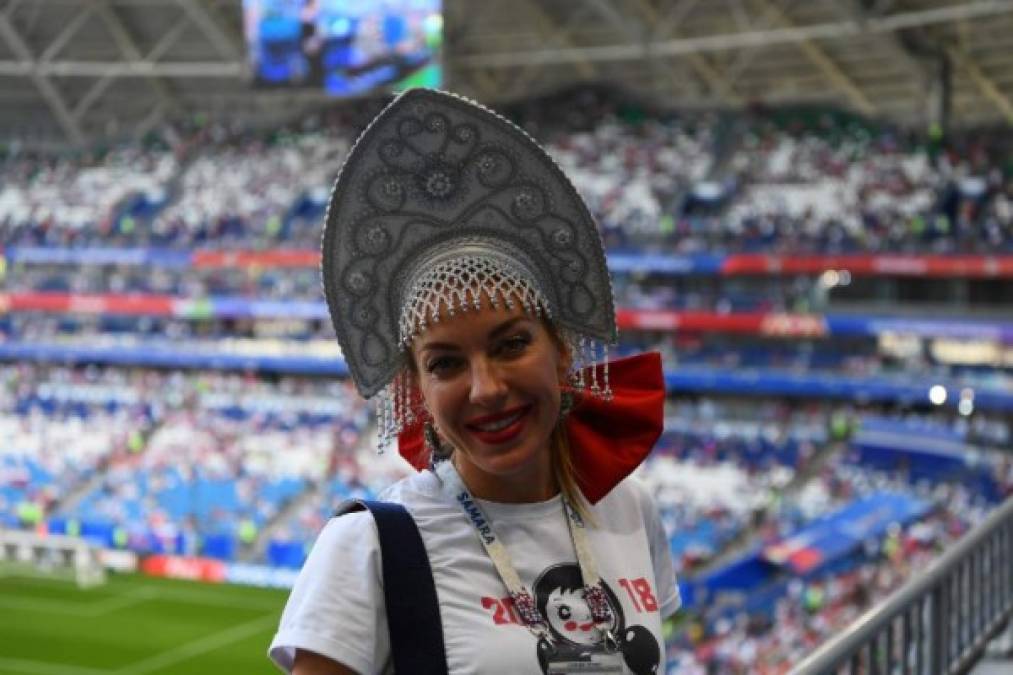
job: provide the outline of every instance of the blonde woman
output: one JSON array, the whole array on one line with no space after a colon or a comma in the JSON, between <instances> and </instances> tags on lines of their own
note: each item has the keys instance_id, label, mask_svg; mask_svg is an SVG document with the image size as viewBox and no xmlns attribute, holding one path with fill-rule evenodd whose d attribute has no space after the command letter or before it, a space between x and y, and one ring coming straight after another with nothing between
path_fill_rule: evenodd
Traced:
<instances>
[{"instance_id":1,"label":"blonde woman","mask_svg":"<svg viewBox=\"0 0 1013 675\"><path fill-rule=\"evenodd\" d=\"M325 231L323 255L324 289L343 354L360 394L376 400L382 442L391 442L420 472L385 490L378 503L351 504L327 524L314 546L286 607L269 655L282 670L300 675L352 673L664 673L662 621L678 609L679 599L668 543L651 496L629 475L649 452L660 432L664 391L657 354L608 362L608 347L617 338L611 289L597 227L574 188L550 158L523 131L476 103L427 89L402 94L374 120L353 148L334 188Z\"/></svg>"}]
</instances>

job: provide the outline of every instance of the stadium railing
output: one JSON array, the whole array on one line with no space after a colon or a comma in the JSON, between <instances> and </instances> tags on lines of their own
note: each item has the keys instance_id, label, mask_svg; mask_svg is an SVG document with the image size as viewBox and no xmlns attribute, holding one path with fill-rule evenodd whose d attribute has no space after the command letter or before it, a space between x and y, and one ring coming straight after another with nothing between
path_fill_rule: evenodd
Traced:
<instances>
[{"instance_id":1,"label":"stadium railing","mask_svg":"<svg viewBox=\"0 0 1013 675\"><path fill-rule=\"evenodd\" d=\"M989 641L1001 631L1013 615L1013 496L1006 501L927 569L857 620L845 631L822 646L791 671L791 675L819 675L843 672L854 673L909 673L950 674L967 672L983 653Z\"/></svg>"}]
</instances>

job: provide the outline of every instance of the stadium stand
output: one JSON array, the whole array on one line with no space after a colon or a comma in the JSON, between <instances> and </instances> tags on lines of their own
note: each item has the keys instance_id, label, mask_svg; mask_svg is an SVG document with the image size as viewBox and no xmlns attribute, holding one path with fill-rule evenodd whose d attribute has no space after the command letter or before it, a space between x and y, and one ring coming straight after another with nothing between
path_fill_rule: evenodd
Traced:
<instances>
[{"instance_id":1,"label":"stadium stand","mask_svg":"<svg viewBox=\"0 0 1013 675\"><path fill-rule=\"evenodd\" d=\"M616 115L621 102L603 100L579 131L545 122L528 125L571 177L601 224L606 245L611 249L644 248L689 253L1009 253L1013 232L1013 180L1003 174L1000 156L991 157L989 138L935 156L923 141L892 129L827 115L805 129L759 115L728 122L707 114L658 117L627 122ZM355 134L349 119L332 117L282 132L261 135L231 134L217 126L196 135L201 142L178 142L175 151L120 148L103 156L60 161L21 159L5 162L0 172L0 232L5 246L58 245L263 249L281 241L288 247L316 247L318 223L332 179ZM523 121L524 110L513 113Z\"/></svg>"},{"instance_id":2,"label":"stadium stand","mask_svg":"<svg viewBox=\"0 0 1013 675\"><path fill-rule=\"evenodd\" d=\"M647 348L662 351L671 396L664 437L640 475L657 497L680 576L685 611L668 642L669 673L782 673L904 581L916 576L1013 492L1009 420L1013 334L1007 308L1013 269L1013 183L983 142L934 155L922 139L829 115L804 128L764 115L680 114L625 120L619 102L598 93L576 119L543 102L518 105L513 116L546 143L598 216L614 273L623 353ZM373 443L368 412L351 391L320 296L315 247L329 184L355 133L350 118L330 118L267 134L232 133L214 124L183 135L174 147L131 147L71 160L20 158L0 165L0 231L5 259L0 326L0 372L0 522L6 527L84 536L114 550L298 570L317 531L344 498L373 495L407 469L393 458L381 462L361 453ZM962 290L940 300L931 279Z\"/></svg>"}]
</instances>

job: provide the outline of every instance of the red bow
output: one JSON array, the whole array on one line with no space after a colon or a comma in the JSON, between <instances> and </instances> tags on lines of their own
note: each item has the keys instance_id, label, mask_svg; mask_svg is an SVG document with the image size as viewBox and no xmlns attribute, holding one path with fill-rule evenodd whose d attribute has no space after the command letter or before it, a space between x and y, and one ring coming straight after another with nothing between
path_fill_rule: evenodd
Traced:
<instances>
[{"instance_id":1,"label":"red bow","mask_svg":"<svg viewBox=\"0 0 1013 675\"><path fill-rule=\"evenodd\" d=\"M579 396L576 405L567 417L566 423L578 485L586 499L592 504L596 503L637 467L651 451L663 429L665 389L660 354L651 352L609 362L609 378L613 396L608 401L592 396ZM424 444L422 419L405 428L398 438L399 453L419 471L429 467L429 453ZM597 381L603 382L603 365L598 365ZM584 375L586 382L590 375L589 369Z\"/></svg>"}]
</instances>

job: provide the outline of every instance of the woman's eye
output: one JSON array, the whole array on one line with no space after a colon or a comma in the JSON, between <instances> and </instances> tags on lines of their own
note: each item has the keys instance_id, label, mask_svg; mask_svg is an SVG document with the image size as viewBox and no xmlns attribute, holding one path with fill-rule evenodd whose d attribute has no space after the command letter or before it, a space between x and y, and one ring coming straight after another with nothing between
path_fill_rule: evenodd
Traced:
<instances>
[{"instance_id":1,"label":"woman's eye","mask_svg":"<svg viewBox=\"0 0 1013 675\"><path fill-rule=\"evenodd\" d=\"M509 355L512 354L518 354L524 351L530 343L530 337L523 335L518 335L513 337L508 338L501 343L501 351Z\"/></svg>"},{"instance_id":2,"label":"woman's eye","mask_svg":"<svg viewBox=\"0 0 1013 675\"><path fill-rule=\"evenodd\" d=\"M560 605L558 608L558 614L559 618L565 620L569 619L572 615L571 609L566 605Z\"/></svg>"},{"instance_id":3,"label":"woman's eye","mask_svg":"<svg viewBox=\"0 0 1013 675\"><path fill-rule=\"evenodd\" d=\"M426 368L428 373L439 374L449 372L455 367L456 363L455 359L451 357L438 357L428 362Z\"/></svg>"}]
</instances>

